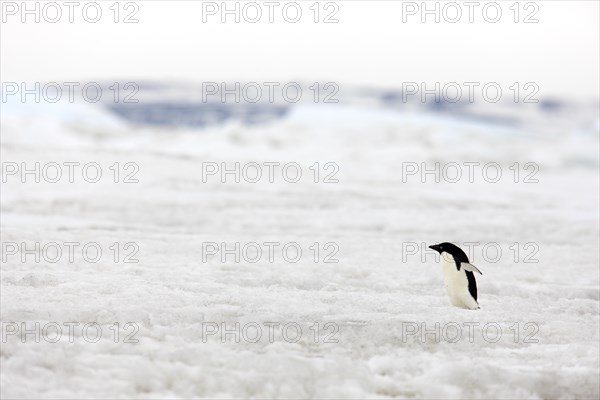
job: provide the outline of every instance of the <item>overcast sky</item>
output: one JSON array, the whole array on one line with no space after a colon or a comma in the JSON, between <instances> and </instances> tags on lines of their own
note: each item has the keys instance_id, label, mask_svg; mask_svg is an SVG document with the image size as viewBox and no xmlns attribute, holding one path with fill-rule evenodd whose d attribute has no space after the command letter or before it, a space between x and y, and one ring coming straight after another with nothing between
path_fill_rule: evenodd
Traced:
<instances>
[{"instance_id":1,"label":"overcast sky","mask_svg":"<svg viewBox=\"0 0 600 400\"><path fill-rule=\"evenodd\" d=\"M282 18L283 1L274 13L275 23L268 23L268 8L259 1L263 15L258 23L234 22L231 15L226 23L220 23L220 14L212 15L203 23L203 2L138 1L137 24L113 23L112 1L100 2L103 14L99 22L94 24L84 21L80 7L74 10L75 23L68 23L67 7L62 7L63 15L58 23L34 22L31 15L28 23L20 23L21 14L8 15L5 0L0 42L2 81L68 81L166 79L205 81L239 80L263 82L268 81L312 80L383 87L399 87L404 82L496 81L502 83L535 81L540 87L540 96L559 95L581 98L597 98L599 84L599 7L597 1L538 1L535 16L539 23L514 23L513 1L500 2L503 15L498 23L485 22L482 13L483 1L474 13L475 23L468 23L468 8L461 5L462 19L454 24L446 22L435 23L431 15L426 23L420 23L420 14L411 16L403 23L403 9L407 2L378 1L337 1L336 23L313 23L314 14L310 7L315 1L300 2L303 13L299 23L291 24ZM536 10L521 3L520 20ZM335 9L332 5L326 10L321 2L320 20ZM119 14L121 20L134 9L130 7ZM289 15L293 17L293 9L288 9Z\"/></svg>"}]
</instances>

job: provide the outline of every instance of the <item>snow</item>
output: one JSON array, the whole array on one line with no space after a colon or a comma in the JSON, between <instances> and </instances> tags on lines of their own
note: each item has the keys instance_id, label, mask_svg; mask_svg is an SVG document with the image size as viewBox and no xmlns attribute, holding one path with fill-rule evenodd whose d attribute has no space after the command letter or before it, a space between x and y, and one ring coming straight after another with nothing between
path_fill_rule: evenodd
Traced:
<instances>
[{"instance_id":1,"label":"snow","mask_svg":"<svg viewBox=\"0 0 600 400\"><path fill-rule=\"evenodd\" d=\"M87 262L76 251L74 262L21 261L21 251L3 260L1 273L2 367L2 398L599 398L599 192L598 125L525 113L527 125L501 126L419 110L408 112L359 105L297 105L283 118L250 127L234 120L202 129L131 126L97 105L42 104L32 107L2 104L2 163L96 162L102 167L103 179L92 185L77 175L74 183L22 182L10 175L2 185L2 243L97 242L105 253L98 263ZM443 287L441 268L431 253L406 255L406 243L422 246L443 241L478 242L471 260L484 274L478 277L480 311L452 308ZM275 183L221 182L216 176L202 182L202 163L297 162L304 173L299 183L288 183L276 175ZM421 182L418 174L403 182L401 162L454 163L472 162L501 164L504 179L488 184L476 169L475 182ZM218 255L202 262L205 243L297 242L304 251L299 263L286 262L277 251L274 261L221 262ZM56 344L44 337L36 344L33 335L7 335L8 322L36 324L79 322L71 344L64 333ZM113 183L111 164L137 163L139 183ZM336 162L338 183L313 183L311 165ZM510 166L519 161L522 179L529 171L521 169L526 162L537 163L539 183L514 183ZM80 327L89 322L102 326L102 338L94 344L83 339ZM485 243L496 243L503 250L499 261L491 263L482 256ZM128 242L139 244L138 263L122 263ZM323 263L329 241L338 244L337 263ZM236 322L247 329L238 342L233 332L221 339L221 326L236 332ZM301 328L302 337L293 341L281 330L284 325ZM136 343L123 342L132 329L128 322L137 324ZM115 263L110 245L119 242L121 262ZM321 263L313 262L312 244L319 242ZM524 247L528 242L537 246L533 263L523 262L535 247ZM257 324L263 330L259 341L249 341ZM114 323L121 327L118 343L114 342ZM451 341L455 327L461 327L461 338ZM278 323L271 340L267 323ZM515 263L513 244L518 242L519 254ZM217 326L220 332L210 336L206 330ZM496 342L495 327L503 331ZM320 329L315 343L315 322Z\"/></svg>"}]
</instances>

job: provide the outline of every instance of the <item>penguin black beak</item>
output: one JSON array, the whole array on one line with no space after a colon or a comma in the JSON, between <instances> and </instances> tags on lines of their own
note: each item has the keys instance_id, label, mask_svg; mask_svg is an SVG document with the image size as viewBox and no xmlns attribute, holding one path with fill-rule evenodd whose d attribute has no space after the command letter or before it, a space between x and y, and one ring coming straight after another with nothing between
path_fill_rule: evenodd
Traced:
<instances>
[{"instance_id":1,"label":"penguin black beak","mask_svg":"<svg viewBox=\"0 0 600 400\"><path fill-rule=\"evenodd\" d=\"M429 248L439 252L439 250L440 252L439 245L432 245L430 246L429 247Z\"/></svg>"}]
</instances>

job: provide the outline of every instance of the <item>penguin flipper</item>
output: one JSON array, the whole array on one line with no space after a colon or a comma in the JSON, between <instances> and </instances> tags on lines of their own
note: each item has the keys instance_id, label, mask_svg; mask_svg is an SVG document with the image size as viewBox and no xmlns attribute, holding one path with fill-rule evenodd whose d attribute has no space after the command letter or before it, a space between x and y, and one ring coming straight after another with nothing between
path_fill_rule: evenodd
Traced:
<instances>
[{"instance_id":1,"label":"penguin flipper","mask_svg":"<svg viewBox=\"0 0 600 400\"><path fill-rule=\"evenodd\" d=\"M478 268L471 264L470 263L462 262L461 265L467 271L480 273L478 274L482 275L482 273Z\"/></svg>"}]
</instances>

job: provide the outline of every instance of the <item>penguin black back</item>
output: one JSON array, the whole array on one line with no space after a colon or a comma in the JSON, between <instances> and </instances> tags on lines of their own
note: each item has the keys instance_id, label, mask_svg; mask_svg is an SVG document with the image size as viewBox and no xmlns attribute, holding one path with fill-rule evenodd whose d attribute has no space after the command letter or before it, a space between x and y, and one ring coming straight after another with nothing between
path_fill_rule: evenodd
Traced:
<instances>
[{"instance_id":1,"label":"penguin black back","mask_svg":"<svg viewBox=\"0 0 600 400\"><path fill-rule=\"evenodd\" d=\"M465 271L467 277L468 283L468 288L469 292L474 299L476 302L477 300L477 290L476 281L473 272L469 271Z\"/></svg>"}]
</instances>

